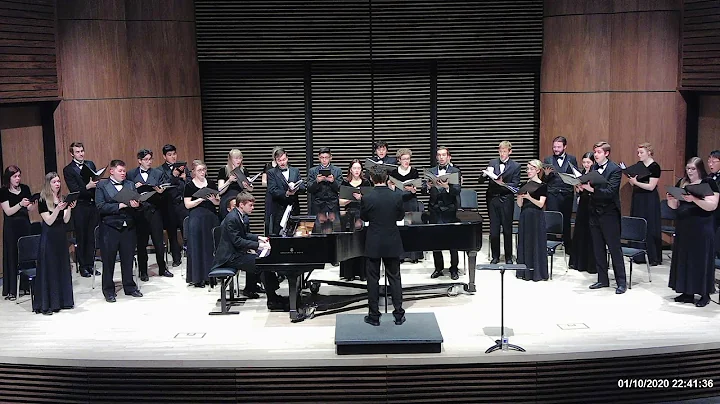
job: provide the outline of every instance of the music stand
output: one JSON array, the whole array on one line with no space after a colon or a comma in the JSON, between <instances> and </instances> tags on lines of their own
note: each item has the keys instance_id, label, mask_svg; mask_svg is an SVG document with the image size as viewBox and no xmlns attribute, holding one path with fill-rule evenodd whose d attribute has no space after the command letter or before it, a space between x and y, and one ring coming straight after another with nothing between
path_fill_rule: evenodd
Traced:
<instances>
[{"instance_id":1,"label":"music stand","mask_svg":"<svg viewBox=\"0 0 720 404\"><path fill-rule=\"evenodd\" d=\"M501 334L500 339L495 341L495 344L486 350L485 353L490 353L502 349L502 342L505 336L504 321L504 274L506 270L523 270L528 268L523 264L480 264L476 266L476 270L499 270L501 275ZM522 352L526 350L519 346L507 343L508 349L516 350Z\"/></svg>"}]
</instances>

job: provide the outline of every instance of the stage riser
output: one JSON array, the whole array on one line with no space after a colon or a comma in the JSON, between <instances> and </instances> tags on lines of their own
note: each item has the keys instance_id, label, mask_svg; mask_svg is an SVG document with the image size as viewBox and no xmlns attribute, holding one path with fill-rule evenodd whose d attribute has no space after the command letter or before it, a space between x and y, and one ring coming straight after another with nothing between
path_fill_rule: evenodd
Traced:
<instances>
[{"instance_id":1,"label":"stage riser","mask_svg":"<svg viewBox=\"0 0 720 404\"><path fill-rule=\"evenodd\" d=\"M294 403L341 402L434 403L458 402L469 403L531 402L538 403L640 403L720 396L720 349L660 355L554 362L543 362L455 365L362 367L292 368L173 368L161 369L139 368L75 368L11 365L0 365L0 402L6 403L224 403L275 402ZM707 389L623 389L616 387L619 378L665 379L714 378L714 387Z\"/></svg>"}]
</instances>

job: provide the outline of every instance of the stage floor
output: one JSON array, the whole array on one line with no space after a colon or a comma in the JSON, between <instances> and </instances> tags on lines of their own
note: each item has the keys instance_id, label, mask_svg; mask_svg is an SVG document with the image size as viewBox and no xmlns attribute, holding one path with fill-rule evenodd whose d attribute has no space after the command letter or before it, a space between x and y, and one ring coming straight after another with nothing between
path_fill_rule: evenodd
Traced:
<instances>
[{"instance_id":1,"label":"stage floor","mask_svg":"<svg viewBox=\"0 0 720 404\"><path fill-rule=\"evenodd\" d=\"M334 353L335 315L324 315L299 323L291 323L287 313L268 312L264 297L235 307L241 314L230 316L208 316L215 307L220 291L187 287L182 273L185 265L174 269L175 278L152 277L142 285L143 298L133 298L120 293L116 304L105 303L98 283L92 290L90 278L74 277L75 308L48 316L32 313L29 300L22 304L0 300L0 338L3 348L0 354L0 363L75 366L150 367L286 367L313 366L400 365L443 363L477 363L556 360L636 355L720 348L720 306L714 302L703 308L673 302L674 293L668 286L669 257L662 266L652 268L651 283L645 265L634 265L633 288L623 295L615 295L614 288L588 290L597 277L572 270L567 271L561 254L555 257L554 279L546 282L529 282L516 279L512 271L505 274L505 321L511 343L522 346L527 352L507 352L483 353L498 338L500 327L500 273L477 270L477 293L409 302L405 305L407 312L434 312L444 338L443 351L438 354L339 356ZM401 269L404 286L431 283L432 257L417 264L403 264ZM313 279L338 280L338 268L329 266L313 274ZM323 285L319 294L351 294L358 291ZM484 249L478 256L478 263L487 262L487 253ZM287 284L283 282L281 292L287 294ZM366 309L357 309L349 313L364 313ZM448 275L439 280L452 282ZM460 280L467 282L467 273ZM116 282L120 272L116 267Z\"/></svg>"}]
</instances>

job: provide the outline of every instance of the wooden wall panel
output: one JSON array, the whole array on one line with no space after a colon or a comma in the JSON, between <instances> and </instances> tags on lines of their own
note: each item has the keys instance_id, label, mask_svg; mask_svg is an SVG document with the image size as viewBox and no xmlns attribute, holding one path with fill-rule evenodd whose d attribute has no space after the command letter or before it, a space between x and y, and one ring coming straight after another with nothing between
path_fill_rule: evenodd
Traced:
<instances>
[{"instance_id":1,"label":"wooden wall panel","mask_svg":"<svg viewBox=\"0 0 720 404\"><path fill-rule=\"evenodd\" d=\"M650 91L667 90L674 91L678 85L678 40L680 33L680 21L676 12L649 12L645 13L625 13L615 14L611 16L612 26L611 55L609 67L610 73L610 89L623 91L634 90L643 90Z\"/></svg>"},{"instance_id":2,"label":"wooden wall panel","mask_svg":"<svg viewBox=\"0 0 720 404\"><path fill-rule=\"evenodd\" d=\"M4 167L0 168L1 172L9 165L17 165L22 171L22 182L30 187L33 192L39 192L44 183L45 168L42 124L41 119L41 109L37 104L19 107L0 107L0 137L2 144L2 155ZM40 216L36 212L31 214L31 221L40 221Z\"/></svg>"},{"instance_id":3,"label":"wooden wall panel","mask_svg":"<svg viewBox=\"0 0 720 404\"><path fill-rule=\"evenodd\" d=\"M604 0L600 1L596 0L553 0L545 2L545 16L571 15L578 14L612 13L669 10L679 10L681 7L681 0Z\"/></svg>"},{"instance_id":4,"label":"wooden wall panel","mask_svg":"<svg viewBox=\"0 0 720 404\"><path fill-rule=\"evenodd\" d=\"M606 93L575 94L571 93L541 93L540 108L541 119L540 124L540 157L551 154L552 140L555 136L565 136L568 140L568 152L579 157L585 152L591 150L593 144L600 140L609 139L610 94Z\"/></svg>"},{"instance_id":5,"label":"wooden wall panel","mask_svg":"<svg viewBox=\"0 0 720 404\"><path fill-rule=\"evenodd\" d=\"M611 27L609 15L579 15L557 18L545 18L544 29L544 49L541 72L541 91L546 92L573 91L590 91L603 90L609 88L610 72L608 67L610 63L610 31Z\"/></svg>"},{"instance_id":6,"label":"wooden wall panel","mask_svg":"<svg viewBox=\"0 0 720 404\"><path fill-rule=\"evenodd\" d=\"M189 22L161 21L150 23L139 21L128 21L127 26L127 37L130 66L130 96L134 97L145 96L199 96L200 92L198 67L195 49L195 34L194 23Z\"/></svg>"},{"instance_id":7,"label":"wooden wall panel","mask_svg":"<svg viewBox=\"0 0 720 404\"><path fill-rule=\"evenodd\" d=\"M126 20L148 20L159 21L163 20L195 22L194 2L191 0L126 0Z\"/></svg>"},{"instance_id":8,"label":"wooden wall panel","mask_svg":"<svg viewBox=\"0 0 720 404\"><path fill-rule=\"evenodd\" d=\"M57 74L56 67L55 10L53 2L23 2L0 0L0 103L14 103L47 100L56 100L58 96Z\"/></svg>"},{"instance_id":9,"label":"wooden wall panel","mask_svg":"<svg viewBox=\"0 0 720 404\"><path fill-rule=\"evenodd\" d=\"M720 149L720 95L704 95L699 97L698 141L698 155L705 160L711 151Z\"/></svg>"},{"instance_id":10,"label":"wooden wall panel","mask_svg":"<svg viewBox=\"0 0 720 404\"><path fill-rule=\"evenodd\" d=\"M64 20L60 20L58 30L58 41L61 85L63 98L70 99L122 98L128 96L128 82L129 78L127 33L126 22L120 21Z\"/></svg>"},{"instance_id":11,"label":"wooden wall panel","mask_svg":"<svg viewBox=\"0 0 720 404\"><path fill-rule=\"evenodd\" d=\"M125 0L104 0L100 1L94 0L57 0L58 20L70 19L75 20L124 20L125 16Z\"/></svg>"}]
</instances>

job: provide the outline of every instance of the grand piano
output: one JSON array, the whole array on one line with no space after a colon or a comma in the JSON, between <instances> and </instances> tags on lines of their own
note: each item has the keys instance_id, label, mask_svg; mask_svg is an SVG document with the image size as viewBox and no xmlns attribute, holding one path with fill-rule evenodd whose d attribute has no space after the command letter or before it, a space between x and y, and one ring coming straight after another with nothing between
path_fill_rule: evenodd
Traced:
<instances>
[{"instance_id":1,"label":"grand piano","mask_svg":"<svg viewBox=\"0 0 720 404\"><path fill-rule=\"evenodd\" d=\"M288 280L290 304L290 317L292 321L301 321L310 315L307 307L303 308L299 298L301 289L310 284L316 293L319 282L342 286L358 287L360 285L334 281L309 281L309 277L313 270L324 268L327 263L335 264L364 254L365 233L361 220L343 215L338 218L319 215L315 217L291 217L293 228L302 233L303 229L312 228L311 233L302 236L282 237L270 237L272 249L268 256L256 260L257 269L283 273ZM475 292L475 270L477 252L482 248L482 217L476 212L458 212L458 222L447 224L431 224L427 213L414 212L406 214L403 226L399 226L404 248L408 251L457 250L465 252L468 257L469 283L443 283L403 287L404 292L452 287L459 284L466 292Z\"/></svg>"}]
</instances>

